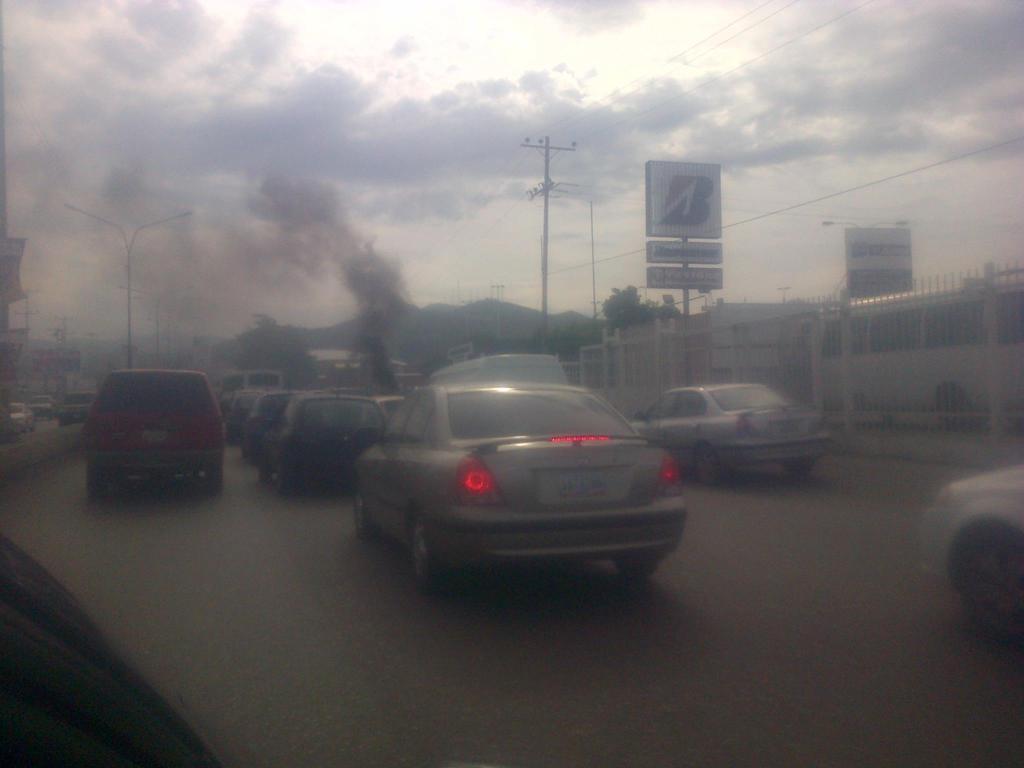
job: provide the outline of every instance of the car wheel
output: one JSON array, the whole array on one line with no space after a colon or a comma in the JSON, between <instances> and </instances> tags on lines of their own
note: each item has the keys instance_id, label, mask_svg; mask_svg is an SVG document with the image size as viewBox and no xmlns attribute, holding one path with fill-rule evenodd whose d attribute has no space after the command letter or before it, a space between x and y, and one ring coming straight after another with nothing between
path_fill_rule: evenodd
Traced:
<instances>
[{"instance_id":1,"label":"car wheel","mask_svg":"<svg viewBox=\"0 0 1024 768\"><path fill-rule=\"evenodd\" d=\"M1024 536L1008 535L1001 531L965 543L959 557L957 580L966 611L974 623L988 633L1001 638L1024 636Z\"/></svg>"},{"instance_id":2,"label":"car wheel","mask_svg":"<svg viewBox=\"0 0 1024 768\"><path fill-rule=\"evenodd\" d=\"M378 529L365 505L365 501L361 492L357 489L354 494L352 502L354 527L357 537L364 540L370 540L376 538L378 534Z\"/></svg>"},{"instance_id":3,"label":"car wheel","mask_svg":"<svg viewBox=\"0 0 1024 768\"><path fill-rule=\"evenodd\" d=\"M700 444L695 448L694 457L695 474L698 481L707 485L717 485L724 479L725 471L718 453L710 445Z\"/></svg>"},{"instance_id":4,"label":"car wheel","mask_svg":"<svg viewBox=\"0 0 1024 768\"><path fill-rule=\"evenodd\" d=\"M800 458L793 459L783 462L783 466L786 472L795 479L804 479L810 476L816 463L816 459L812 458Z\"/></svg>"},{"instance_id":5,"label":"car wheel","mask_svg":"<svg viewBox=\"0 0 1024 768\"><path fill-rule=\"evenodd\" d=\"M420 592L427 594L434 592L437 588L439 579L439 567L431 549L427 530L425 525L421 519L417 517L412 520L410 527L410 543L415 581Z\"/></svg>"},{"instance_id":6,"label":"car wheel","mask_svg":"<svg viewBox=\"0 0 1024 768\"><path fill-rule=\"evenodd\" d=\"M615 563L620 578L627 583L642 583L648 581L655 572L660 564L662 558L653 556L636 556L617 559Z\"/></svg>"}]
</instances>

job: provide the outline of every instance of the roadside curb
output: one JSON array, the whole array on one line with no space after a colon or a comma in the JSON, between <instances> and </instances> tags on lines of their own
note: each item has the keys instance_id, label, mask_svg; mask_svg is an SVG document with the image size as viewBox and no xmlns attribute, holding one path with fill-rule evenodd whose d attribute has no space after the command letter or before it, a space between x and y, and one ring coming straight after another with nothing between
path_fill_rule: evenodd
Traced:
<instances>
[{"instance_id":1,"label":"roadside curb","mask_svg":"<svg viewBox=\"0 0 1024 768\"><path fill-rule=\"evenodd\" d=\"M74 452L80 448L80 436L83 425L73 425L31 434L16 442L0 445L0 487L6 486L25 474L32 467Z\"/></svg>"}]
</instances>

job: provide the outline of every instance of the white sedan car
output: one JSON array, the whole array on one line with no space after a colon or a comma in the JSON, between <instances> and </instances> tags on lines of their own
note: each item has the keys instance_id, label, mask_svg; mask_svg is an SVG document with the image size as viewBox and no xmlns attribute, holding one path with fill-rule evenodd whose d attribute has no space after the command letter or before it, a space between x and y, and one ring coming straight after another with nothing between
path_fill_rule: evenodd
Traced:
<instances>
[{"instance_id":1,"label":"white sedan car","mask_svg":"<svg viewBox=\"0 0 1024 768\"><path fill-rule=\"evenodd\" d=\"M1001 636L1024 636L1024 464L1010 468L980 475L952 483L944 488L933 505L924 515L921 528L924 564L928 571L948 575L953 586L961 595L968 614L983 628Z\"/></svg>"}]
</instances>

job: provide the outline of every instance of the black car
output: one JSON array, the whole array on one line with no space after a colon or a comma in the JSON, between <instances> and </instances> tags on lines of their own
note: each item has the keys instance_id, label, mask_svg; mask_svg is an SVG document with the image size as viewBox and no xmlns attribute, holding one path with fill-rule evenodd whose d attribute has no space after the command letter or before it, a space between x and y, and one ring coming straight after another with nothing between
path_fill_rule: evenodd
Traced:
<instances>
[{"instance_id":1,"label":"black car","mask_svg":"<svg viewBox=\"0 0 1024 768\"><path fill-rule=\"evenodd\" d=\"M283 391L265 393L258 398L252 407L243 427L241 448L242 458L258 466L261 460L264 436L280 419L293 393Z\"/></svg>"},{"instance_id":2,"label":"black car","mask_svg":"<svg viewBox=\"0 0 1024 768\"><path fill-rule=\"evenodd\" d=\"M254 404L263 393L261 390L240 390L234 394L229 409L224 411L225 427L225 436L228 443L235 444L241 440L245 423Z\"/></svg>"},{"instance_id":3,"label":"black car","mask_svg":"<svg viewBox=\"0 0 1024 768\"><path fill-rule=\"evenodd\" d=\"M64 426L76 423L85 423L90 407L96 396L94 392L67 393L58 407L57 405L56 413L59 425Z\"/></svg>"},{"instance_id":4,"label":"black car","mask_svg":"<svg viewBox=\"0 0 1024 768\"><path fill-rule=\"evenodd\" d=\"M278 424L265 435L259 475L263 481L271 481L281 493L292 492L313 481L331 481L348 486L354 478L354 464L361 452L377 441L382 433L386 419L382 406L373 398L319 392L293 396Z\"/></svg>"}]
</instances>

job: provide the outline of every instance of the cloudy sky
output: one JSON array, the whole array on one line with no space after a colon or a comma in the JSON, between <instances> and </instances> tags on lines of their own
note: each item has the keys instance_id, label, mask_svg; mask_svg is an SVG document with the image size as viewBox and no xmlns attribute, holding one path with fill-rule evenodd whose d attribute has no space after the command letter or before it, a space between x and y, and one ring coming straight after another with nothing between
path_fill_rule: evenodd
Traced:
<instances>
[{"instance_id":1,"label":"cloudy sky","mask_svg":"<svg viewBox=\"0 0 1024 768\"><path fill-rule=\"evenodd\" d=\"M355 306L340 277L339 262L368 245L400 265L410 299L419 304L483 298L500 282L507 300L539 307L540 203L525 196L543 173L540 154L518 147L524 138L544 136L579 149L556 157L551 176L568 185L551 209L551 307L590 311L590 255L588 200L594 202L598 259L643 247L643 164L648 158L722 163L725 224L1024 135L1024 4L1016 0L746 0L734 2L645 2L633 0L414 3L311 0L259 2L21 0L5 4L10 234L29 238L22 274L40 329L65 314L81 332L115 335L123 328L123 259L116 233L64 207L69 203L131 227L190 209L191 218L140 234L135 264L143 328L159 293L169 320L188 332L236 333L259 311L296 324L327 324L352 314ZM842 231L820 221L911 222L916 274L931 275L1024 258L1024 141L1008 147L724 231L726 300L777 301L781 285L807 297L832 292L843 276ZM633 254L599 264L597 294L644 281L643 255Z\"/></svg>"}]
</instances>

